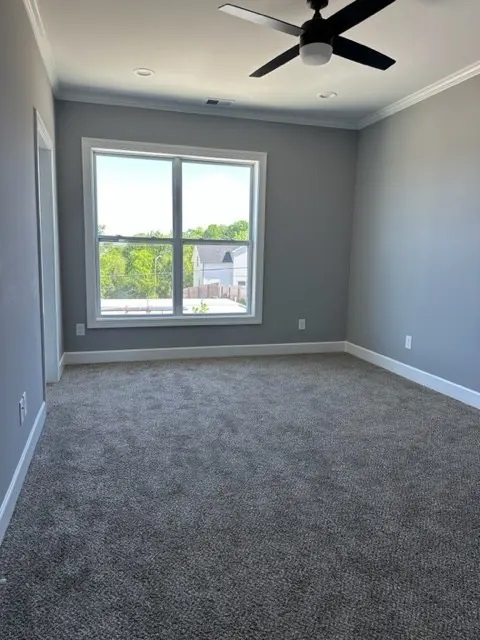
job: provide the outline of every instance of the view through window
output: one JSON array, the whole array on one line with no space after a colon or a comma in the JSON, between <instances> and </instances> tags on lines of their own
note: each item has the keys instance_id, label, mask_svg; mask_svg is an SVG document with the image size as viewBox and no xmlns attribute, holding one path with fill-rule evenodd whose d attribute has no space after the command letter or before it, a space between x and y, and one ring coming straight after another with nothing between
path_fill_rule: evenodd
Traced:
<instances>
[{"instance_id":1,"label":"view through window","mask_svg":"<svg viewBox=\"0 0 480 640\"><path fill-rule=\"evenodd\" d=\"M258 240L258 161L159 154L103 149L91 149L93 223L95 227L96 317L102 319L171 319L178 318L195 320L218 316L229 318L255 315L254 287L255 257Z\"/></svg>"}]
</instances>

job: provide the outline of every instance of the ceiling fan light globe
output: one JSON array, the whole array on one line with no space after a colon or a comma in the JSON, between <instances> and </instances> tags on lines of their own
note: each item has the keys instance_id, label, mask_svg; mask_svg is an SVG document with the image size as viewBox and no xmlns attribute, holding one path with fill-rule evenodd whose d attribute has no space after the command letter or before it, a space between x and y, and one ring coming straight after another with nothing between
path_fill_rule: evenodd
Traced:
<instances>
[{"instance_id":1,"label":"ceiling fan light globe","mask_svg":"<svg viewBox=\"0 0 480 640\"><path fill-rule=\"evenodd\" d=\"M333 48L331 44L321 42L307 43L301 47L300 54L303 64L310 66L321 66L326 64L330 61L333 54Z\"/></svg>"}]
</instances>

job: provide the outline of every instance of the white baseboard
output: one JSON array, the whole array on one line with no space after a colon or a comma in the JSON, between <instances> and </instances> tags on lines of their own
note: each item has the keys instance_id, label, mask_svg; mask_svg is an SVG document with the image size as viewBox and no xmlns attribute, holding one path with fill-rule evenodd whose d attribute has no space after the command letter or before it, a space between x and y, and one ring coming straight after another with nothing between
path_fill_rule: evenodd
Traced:
<instances>
[{"instance_id":1,"label":"white baseboard","mask_svg":"<svg viewBox=\"0 0 480 640\"><path fill-rule=\"evenodd\" d=\"M480 392L470 389L429 373L388 357L369 350L354 344L346 341L346 352L361 359L385 369L435 391L455 399L461 402L474 407L480 410Z\"/></svg>"},{"instance_id":2,"label":"white baseboard","mask_svg":"<svg viewBox=\"0 0 480 640\"><path fill-rule=\"evenodd\" d=\"M58 365L58 380L60 381L63 375L65 363L65 353L62 355Z\"/></svg>"},{"instance_id":3,"label":"white baseboard","mask_svg":"<svg viewBox=\"0 0 480 640\"><path fill-rule=\"evenodd\" d=\"M42 403L21 456L14 473L12 480L0 507L0 545L2 541L15 508L16 503L21 490L37 443L42 431L46 418L46 404Z\"/></svg>"},{"instance_id":4,"label":"white baseboard","mask_svg":"<svg viewBox=\"0 0 480 640\"><path fill-rule=\"evenodd\" d=\"M105 363L147 361L206 358L217 358L247 356L257 356L330 353L345 351L345 344L342 340L338 342L315 342L272 344L183 347L149 349L127 350L94 351L86 352L65 352L64 357L64 365L70 365Z\"/></svg>"},{"instance_id":5,"label":"white baseboard","mask_svg":"<svg viewBox=\"0 0 480 640\"><path fill-rule=\"evenodd\" d=\"M47 376L46 380L47 384L54 384L58 383L61 379L63 375L64 369L64 355L66 354L63 354L58 363L56 368L55 375L53 375Z\"/></svg>"}]
</instances>

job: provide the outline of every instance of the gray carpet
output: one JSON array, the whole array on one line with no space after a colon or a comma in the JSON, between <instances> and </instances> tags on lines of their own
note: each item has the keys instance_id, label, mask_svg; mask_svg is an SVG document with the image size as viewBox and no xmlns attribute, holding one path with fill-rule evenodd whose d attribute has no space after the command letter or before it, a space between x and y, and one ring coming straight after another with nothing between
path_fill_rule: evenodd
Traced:
<instances>
[{"instance_id":1,"label":"gray carpet","mask_svg":"<svg viewBox=\"0 0 480 640\"><path fill-rule=\"evenodd\" d=\"M0 552L0 573L8 577L7 587L0 587L0 635L3 640L135 640L140 639L187 640L472 640L480 638L480 413L346 355L242 359L68 368L61 383L50 390L49 418L10 528Z\"/></svg>"}]
</instances>

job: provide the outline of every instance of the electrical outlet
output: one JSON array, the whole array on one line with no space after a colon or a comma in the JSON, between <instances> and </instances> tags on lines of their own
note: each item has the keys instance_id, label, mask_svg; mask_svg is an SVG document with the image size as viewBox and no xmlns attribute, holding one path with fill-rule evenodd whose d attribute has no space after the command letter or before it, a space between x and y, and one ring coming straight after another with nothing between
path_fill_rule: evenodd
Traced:
<instances>
[{"instance_id":1,"label":"electrical outlet","mask_svg":"<svg viewBox=\"0 0 480 640\"><path fill-rule=\"evenodd\" d=\"M79 336L85 336L85 324L81 323L77 324L76 325L76 335Z\"/></svg>"},{"instance_id":2,"label":"electrical outlet","mask_svg":"<svg viewBox=\"0 0 480 640\"><path fill-rule=\"evenodd\" d=\"M411 350L412 348L412 336L407 335L405 341L405 347L407 350Z\"/></svg>"},{"instance_id":3,"label":"electrical outlet","mask_svg":"<svg viewBox=\"0 0 480 640\"><path fill-rule=\"evenodd\" d=\"M299 319L298 324L299 331L305 331L306 329L306 319Z\"/></svg>"}]
</instances>

